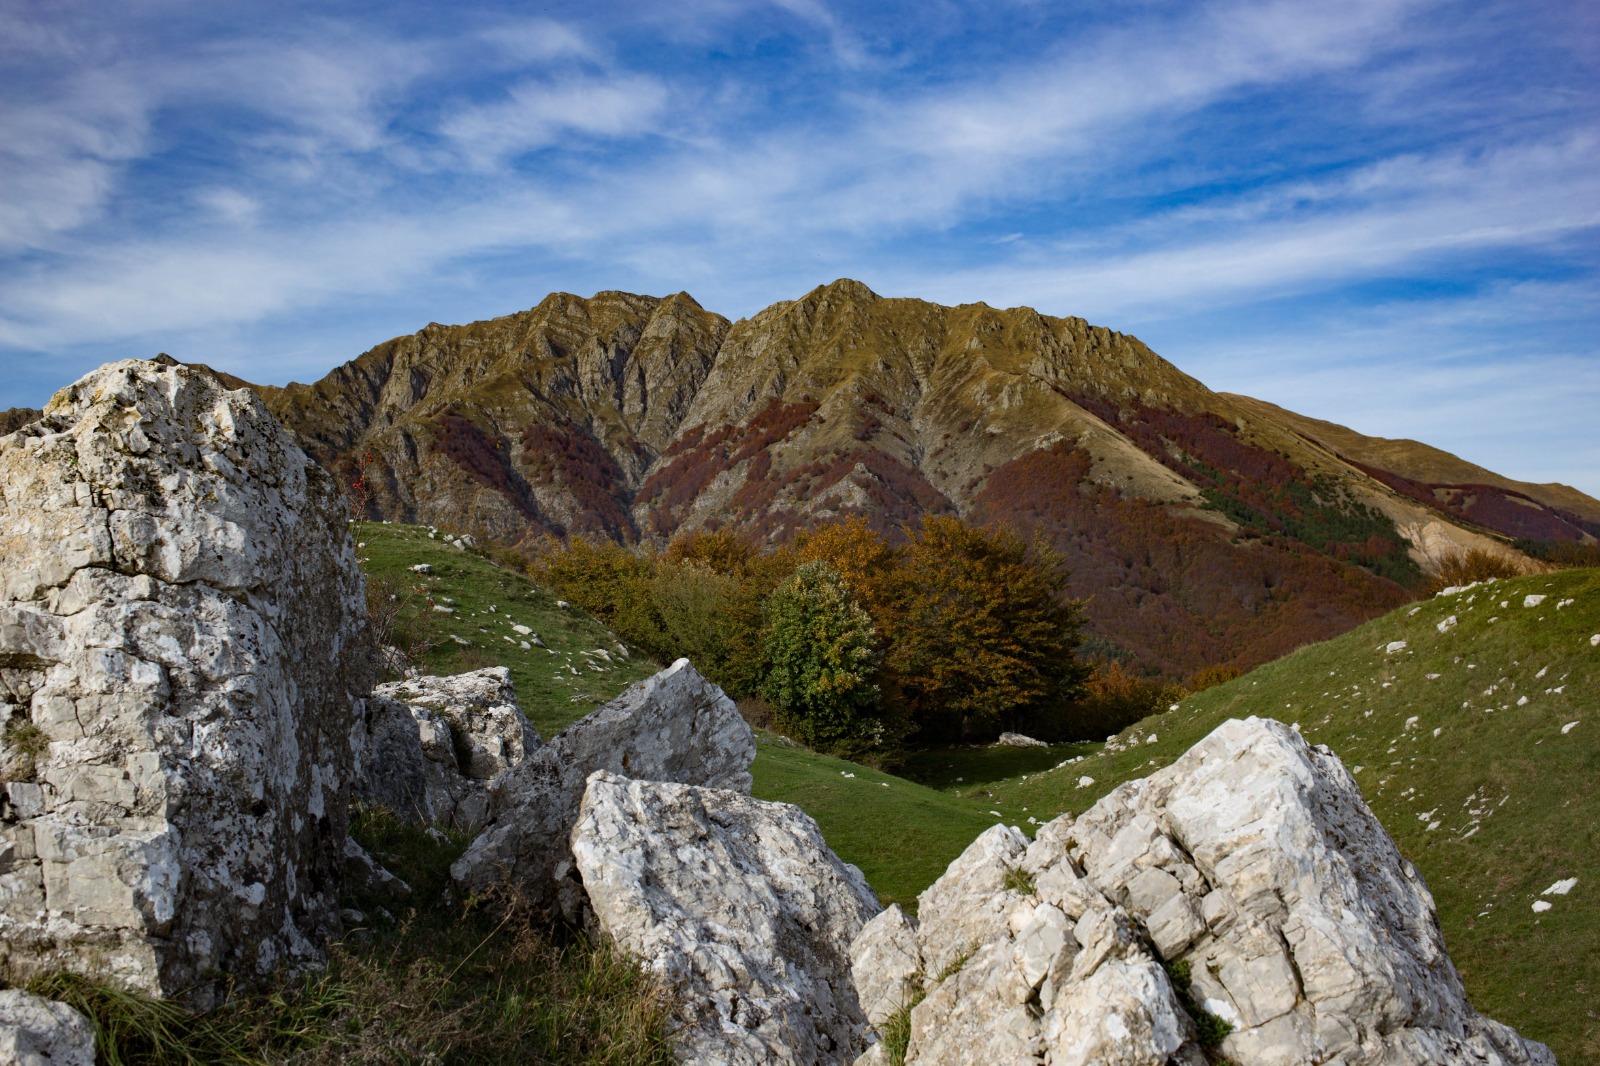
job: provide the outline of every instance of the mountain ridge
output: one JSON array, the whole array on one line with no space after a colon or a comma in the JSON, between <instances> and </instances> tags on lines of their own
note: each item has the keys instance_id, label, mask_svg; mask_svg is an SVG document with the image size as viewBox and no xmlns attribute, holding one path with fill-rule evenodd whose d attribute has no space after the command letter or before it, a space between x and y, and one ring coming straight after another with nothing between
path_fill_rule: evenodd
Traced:
<instances>
[{"instance_id":1,"label":"mountain ridge","mask_svg":"<svg viewBox=\"0 0 1600 1066\"><path fill-rule=\"evenodd\" d=\"M456 327L437 324L381 343L313 383L255 389L319 462L368 490L367 516L442 525L524 548L549 535L657 542L697 529L730 528L772 544L811 524L857 514L889 534L932 513L1016 526L1056 548L1072 570L1070 593L1088 599L1093 648L1174 677L1220 663L1244 668L1337 633L1404 602L1442 555L1474 548L1516 557L1509 539L1543 531L1586 542L1600 534L1600 502L1544 492L1545 501L1498 475L1464 492L1439 487L1417 463L1387 470L1375 440L1244 397L1213 392L1132 336L1076 318L976 303L947 306L877 294L860 282L842 278L733 322L682 293L660 298L606 290L588 298L554 292L526 311Z\"/></svg>"}]
</instances>

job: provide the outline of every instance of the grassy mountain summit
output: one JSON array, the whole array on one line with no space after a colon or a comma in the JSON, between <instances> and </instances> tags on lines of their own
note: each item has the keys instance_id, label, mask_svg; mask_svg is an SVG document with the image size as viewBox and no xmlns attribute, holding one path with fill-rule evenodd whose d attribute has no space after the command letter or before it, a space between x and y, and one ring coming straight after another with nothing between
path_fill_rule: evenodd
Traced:
<instances>
[{"instance_id":1,"label":"grassy mountain summit","mask_svg":"<svg viewBox=\"0 0 1600 1066\"><path fill-rule=\"evenodd\" d=\"M1260 402L1210 391L1130 335L1032 310L882 298L857 281L839 280L735 323L705 310L686 294L657 298L606 291L588 299L554 293L530 311L463 326L433 326L378 346L315 383L259 391L320 462L372 486L371 516L448 525L513 545L552 534L657 541L694 529L734 528L766 542L841 516L858 515L889 531L936 513L1018 528L1063 552L1073 571L1070 593L1086 598L1095 648L1174 677L1220 662L1248 668L1404 603L1438 555L1471 547L1502 554L1510 537L1592 542L1600 528L1600 503L1559 487L1536 492L1454 467L1394 461L1384 452Z\"/></svg>"}]
</instances>

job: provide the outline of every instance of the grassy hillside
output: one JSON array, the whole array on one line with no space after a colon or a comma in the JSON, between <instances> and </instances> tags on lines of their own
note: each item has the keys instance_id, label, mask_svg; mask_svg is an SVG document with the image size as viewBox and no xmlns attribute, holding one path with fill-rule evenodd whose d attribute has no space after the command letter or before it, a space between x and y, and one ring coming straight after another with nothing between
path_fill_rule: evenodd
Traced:
<instances>
[{"instance_id":1,"label":"grassy hillside","mask_svg":"<svg viewBox=\"0 0 1600 1066\"><path fill-rule=\"evenodd\" d=\"M361 522L355 531L363 567L369 577L385 581L410 602L401 625L426 629L434 645L421 661L425 673L450 674L496 664L509 667L525 712L546 739L635 682L653 674L660 666L618 644L616 636L582 611L558 607L556 599L515 572L476 552L457 550L425 527ZM415 573L411 567L426 564L432 573ZM520 625L532 631L524 635L515 628Z\"/></svg>"},{"instance_id":2,"label":"grassy hillside","mask_svg":"<svg viewBox=\"0 0 1600 1066\"><path fill-rule=\"evenodd\" d=\"M1478 1008L1553 1047L1564 1064L1600 1061L1600 800L1600 645L1600 572L1590 569L1502 582L1403 608L1334 640L1309 646L1129 729L1108 745L960 749L922 753L905 770L921 784L800 749L762 733L754 773L757 796L797 803L814 816L839 855L861 867L884 901L910 902L980 830L998 820L1027 827L1067 811L1081 812L1118 783L1167 765L1226 718L1258 714L1298 724L1311 742L1327 744L1351 767L1367 798L1436 895L1447 944ZM546 736L656 668L638 656L621 660L604 628L483 557L457 551L414 527L365 525L360 533L369 572L398 578L419 561L433 565L429 591L455 600L456 613L438 616L444 630L473 644L442 646L427 667L448 671L495 660L510 666L529 716ZM507 642L501 614L536 630L556 654ZM1568 895L1541 895L1551 884L1575 876L1579 882ZM613 651L610 664L581 653L604 647ZM1524 608L1530 594L1546 599Z\"/></svg>"},{"instance_id":3,"label":"grassy hillside","mask_svg":"<svg viewBox=\"0 0 1600 1066\"><path fill-rule=\"evenodd\" d=\"M1224 720L1255 714L1297 724L1309 741L1330 746L1352 770L1368 801L1435 894L1447 944L1476 1007L1553 1047L1562 1063L1600 1062L1600 739L1600 570L1579 570L1500 582L1397 610L1340 638L1304 648L1224 686L1196 694L1171 712L1142 721L1096 752L1058 769L1000 778L991 771L983 787L1008 815L1027 806L1040 819L1065 811L1081 812L1117 784L1168 764ZM949 779L997 758L981 750L941 753L941 788L964 788ZM1556 882L1577 877L1570 894L1542 894Z\"/></svg>"},{"instance_id":4,"label":"grassy hillside","mask_svg":"<svg viewBox=\"0 0 1600 1066\"><path fill-rule=\"evenodd\" d=\"M613 634L581 610L558 607L556 599L517 573L478 553L456 549L424 527L365 522L355 531L368 577L388 582L411 600L405 624L431 626L436 645L422 660L425 671L449 674L492 664L509 666L525 713L546 738L661 667L641 654L622 648ZM764 799L795 803L816 818L831 846L847 861L858 865L884 901L909 904L982 829L1012 812L980 794L953 795L791 745L768 733L759 735L753 794ZM537 647L514 626L526 625L548 648ZM409 568L426 564L432 573L418 575Z\"/></svg>"}]
</instances>

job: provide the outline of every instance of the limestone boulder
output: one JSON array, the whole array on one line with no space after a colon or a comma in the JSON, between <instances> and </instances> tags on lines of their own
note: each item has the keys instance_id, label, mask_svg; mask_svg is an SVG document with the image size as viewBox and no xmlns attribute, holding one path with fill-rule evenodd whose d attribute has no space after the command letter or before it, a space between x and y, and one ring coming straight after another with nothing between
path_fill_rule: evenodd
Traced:
<instances>
[{"instance_id":1,"label":"limestone boulder","mask_svg":"<svg viewBox=\"0 0 1600 1066\"><path fill-rule=\"evenodd\" d=\"M854 949L856 986L873 1003L898 981L911 1032L907 1063L995 1062L1163 1064L1206 1062L1199 1033L1229 1030L1214 1051L1240 1066L1336 1063L1340 1066L1408 1066L1452 1062L1514 1066L1555 1063L1548 1050L1474 1011L1444 948L1431 895L1365 804L1352 778L1327 748L1314 748L1282 723L1254 718L1226 723L1166 769L1119 787L1077 818L1066 816L1042 827L1031 843L1003 826L986 831L920 899L914 937L922 975L905 989L901 957L880 947L890 931L869 926Z\"/></svg>"},{"instance_id":2,"label":"limestone boulder","mask_svg":"<svg viewBox=\"0 0 1600 1066\"><path fill-rule=\"evenodd\" d=\"M0 1062L12 1066L94 1066L95 1057L94 1029L88 1018L70 1006L33 995L18 989L0 990Z\"/></svg>"},{"instance_id":3,"label":"limestone boulder","mask_svg":"<svg viewBox=\"0 0 1600 1066\"><path fill-rule=\"evenodd\" d=\"M229 390L206 371L132 360L105 366L54 396L41 418L0 440L0 715L5 802L0 805L0 976L17 982L38 971L68 969L162 995L185 989L204 1002L217 972L254 976L315 962L338 927L337 900L351 771L350 736L355 706L370 691L372 654L364 616L363 589L337 484L300 451L251 392Z\"/></svg>"},{"instance_id":4,"label":"limestone boulder","mask_svg":"<svg viewBox=\"0 0 1600 1066\"><path fill-rule=\"evenodd\" d=\"M810 1065L850 1063L866 1048L866 1019L851 981L850 944L880 907L860 872L839 860L827 847L814 821L797 807L757 800L737 791L631 780L601 770L590 776L572 836L572 852L599 927L666 981L679 997L679 1058L703 1066Z\"/></svg>"},{"instance_id":5,"label":"limestone boulder","mask_svg":"<svg viewBox=\"0 0 1600 1066\"><path fill-rule=\"evenodd\" d=\"M421 676L378 686L353 731L352 742L356 757L355 792L360 798L386 807L407 820L464 829L481 828L489 821L491 784L497 777L516 766L544 743L521 711L508 668L494 667L451 676Z\"/></svg>"},{"instance_id":6,"label":"limestone boulder","mask_svg":"<svg viewBox=\"0 0 1600 1066\"><path fill-rule=\"evenodd\" d=\"M681 659L569 727L510 770L495 779L490 790L491 822L452 868L453 878L466 890L479 892L507 885L529 900L557 907L569 918L581 917L585 897L575 877L569 840L588 777L599 769L642 780L693 784L749 794L755 749L753 734L729 697L694 669L687 659Z\"/></svg>"}]
</instances>

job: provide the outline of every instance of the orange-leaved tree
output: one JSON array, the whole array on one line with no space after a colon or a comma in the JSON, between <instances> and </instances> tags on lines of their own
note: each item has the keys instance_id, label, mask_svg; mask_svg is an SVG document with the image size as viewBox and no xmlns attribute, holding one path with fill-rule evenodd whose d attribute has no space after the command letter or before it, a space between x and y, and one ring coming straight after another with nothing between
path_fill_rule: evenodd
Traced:
<instances>
[{"instance_id":1,"label":"orange-leaved tree","mask_svg":"<svg viewBox=\"0 0 1600 1066\"><path fill-rule=\"evenodd\" d=\"M1029 544L1013 532L980 528L950 517L928 517L910 536L895 572L893 608L880 623L888 640L886 665L893 673L923 742L992 738L1002 730L1051 731L1052 720L1059 721L1087 672L1076 656L1082 622L1082 604L1064 597L1067 574L1059 557L1042 544Z\"/></svg>"}]
</instances>

